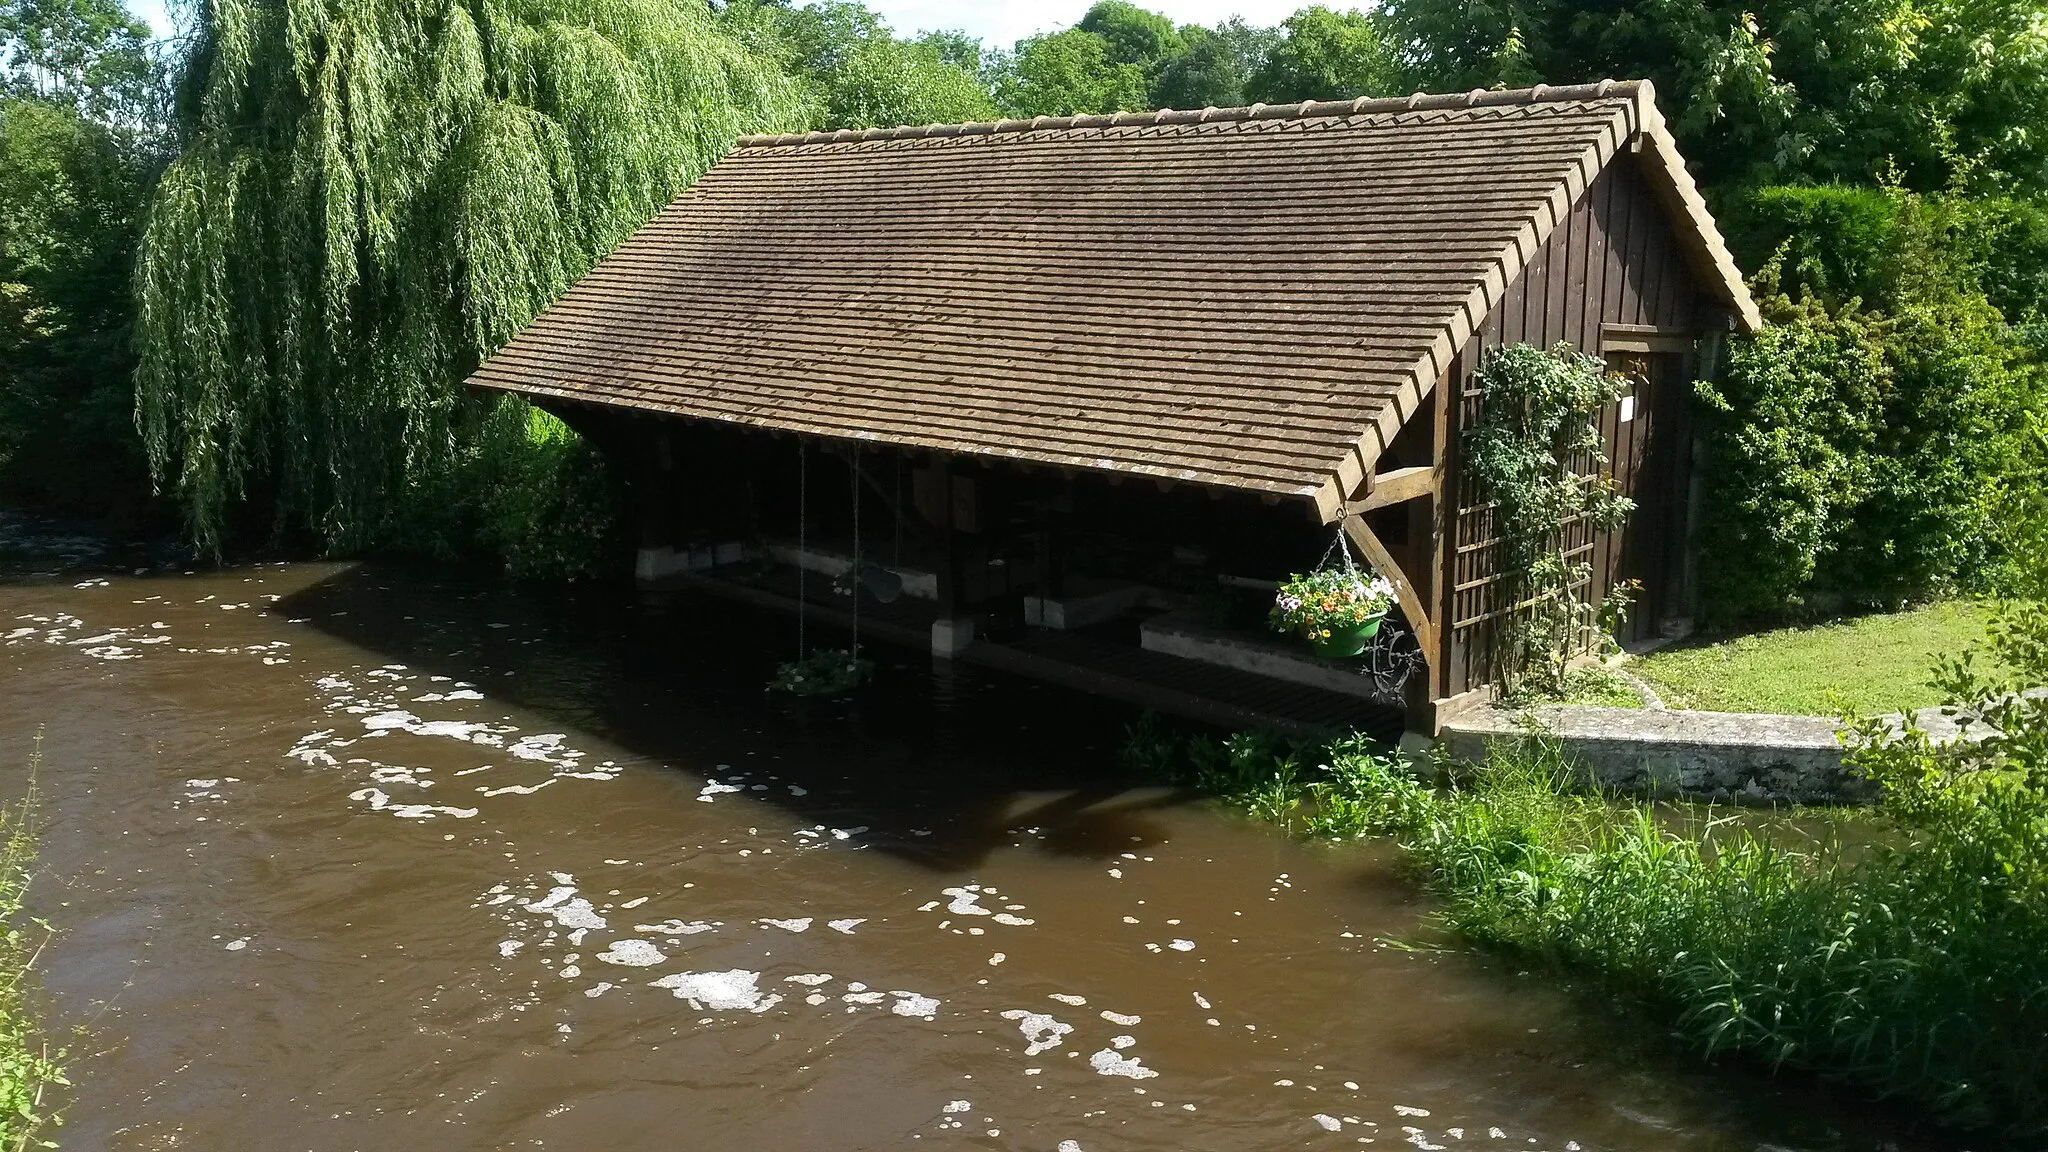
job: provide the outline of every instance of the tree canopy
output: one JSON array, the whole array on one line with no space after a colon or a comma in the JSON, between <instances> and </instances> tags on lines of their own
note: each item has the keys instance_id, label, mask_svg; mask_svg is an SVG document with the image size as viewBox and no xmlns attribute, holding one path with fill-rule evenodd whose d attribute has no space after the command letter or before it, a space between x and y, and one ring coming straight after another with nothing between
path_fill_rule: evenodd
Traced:
<instances>
[{"instance_id":1,"label":"tree canopy","mask_svg":"<svg viewBox=\"0 0 2048 1152\"><path fill-rule=\"evenodd\" d=\"M279 519L307 524L331 548L357 547L380 536L395 497L449 454L461 375L708 166L740 132L785 129L800 117L798 94L774 64L713 27L707 11L685 0L220 0L205 8L184 81L182 130L188 145L160 182L138 262L138 416L153 465L176 487L201 547L217 545L230 504L245 493L266 492Z\"/></svg>"}]
</instances>

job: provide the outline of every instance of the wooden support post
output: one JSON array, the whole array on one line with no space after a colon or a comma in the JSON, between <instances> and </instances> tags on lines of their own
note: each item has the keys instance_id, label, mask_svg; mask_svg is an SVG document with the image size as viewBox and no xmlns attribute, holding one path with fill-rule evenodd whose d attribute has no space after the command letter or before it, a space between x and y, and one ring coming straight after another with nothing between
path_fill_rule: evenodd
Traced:
<instances>
[{"instance_id":1,"label":"wooden support post","mask_svg":"<svg viewBox=\"0 0 2048 1152\"><path fill-rule=\"evenodd\" d=\"M1425 607L1415 585L1382 542L1361 517L1347 516L1342 522L1342 529L1363 554L1370 565L1394 585L1398 603L1416 636L1419 645L1432 670L1438 665L1440 657L1435 620Z\"/></svg>"}]
</instances>

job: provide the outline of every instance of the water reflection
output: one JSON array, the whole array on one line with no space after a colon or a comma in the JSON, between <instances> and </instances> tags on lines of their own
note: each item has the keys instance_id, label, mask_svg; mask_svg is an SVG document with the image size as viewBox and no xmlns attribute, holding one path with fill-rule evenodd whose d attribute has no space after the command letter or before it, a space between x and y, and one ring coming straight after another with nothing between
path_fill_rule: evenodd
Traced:
<instances>
[{"instance_id":1,"label":"water reflection","mask_svg":"<svg viewBox=\"0 0 2048 1152\"><path fill-rule=\"evenodd\" d=\"M66 928L49 973L61 1017L99 1021L66 1137L76 1147L1036 1148L1515 1147L1553 1150L1945 1147L1805 1082L1697 1070L1571 990L1480 958L1387 945L1426 937L1425 906L1381 847L1300 845L1116 776L1112 758L1130 714L1065 692L882 650L879 683L852 701L786 701L761 688L795 644L790 620L684 596L642 597L614 587L535 591L453 576L329 564L85 579L0 589L1 749L48 725L45 911Z\"/></svg>"}]
</instances>

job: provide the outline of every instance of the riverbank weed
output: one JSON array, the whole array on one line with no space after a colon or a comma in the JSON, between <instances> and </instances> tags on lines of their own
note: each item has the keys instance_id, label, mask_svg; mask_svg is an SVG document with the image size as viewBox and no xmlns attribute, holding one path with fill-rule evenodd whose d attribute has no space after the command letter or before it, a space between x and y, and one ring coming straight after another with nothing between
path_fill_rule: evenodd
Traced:
<instances>
[{"instance_id":1,"label":"riverbank weed","mask_svg":"<svg viewBox=\"0 0 2048 1152\"><path fill-rule=\"evenodd\" d=\"M36 965L50 932L48 925L27 915L25 902L36 851L35 796L33 784L40 755L32 753L29 766L30 790L14 808L0 808L0 1149L15 1152L28 1148L56 1146L40 1139L39 1134L58 1121L46 1099L51 1088L67 1084L60 1063L65 1053L51 1049L27 1003L26 981Z\"/></svg>"},{"instance_id":2,"label":"riverbank weed","mask_svg":"<svg viewBox=\"0 0 2048 1152\"><path fill-rule=\"evenodd\" d=\"M1857 722L1848 734L1847 762L1881 789L1856 852L1846 853L1834 823L1814 838L1779 836L1713 810L1673 822L1668 811L1583 790L1560 746L1539 736L1494 745L1484 763L1435 766L1436 778L1358 738L1330 743L1305 756L1259 761L1285 743L1269 738L1187 742L1186 760L1222 755L1232 768L1225 797L1258 814L1279 810L1309 835L1331 837L1390 835L1440 899L1441 922L1468 942L1585 975L1662 1022L1704 1055L1742 1054L1772 1067L1801 1067L1909 1101L1958 1126L2037 1135L2048 1127L2048 972L2038 962L2048 951L2048 699L2021 690L2048 681L2048 607L2009 609L1992 622L1991 671L1968 659L1948 662L1936 675L1972 738L1945 743L1894 719ZM1172 742L1152 731L1143 756L1157 761Z\"/></svg>"}]
</instances>

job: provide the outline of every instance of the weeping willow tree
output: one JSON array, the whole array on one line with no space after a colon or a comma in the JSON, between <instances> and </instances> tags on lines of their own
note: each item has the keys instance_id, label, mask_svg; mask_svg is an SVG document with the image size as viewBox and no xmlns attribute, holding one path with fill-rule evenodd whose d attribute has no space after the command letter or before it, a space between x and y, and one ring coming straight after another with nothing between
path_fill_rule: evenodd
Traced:
<instances>
[{"instance_id":1,"label":"weeping willow tree","mask_svg":"<svg viewBox=\"0 0 2048 1152\"><path fill-rule=\"evenodd\" d=\"M402 506L459 458L464 425L478 423L458 381L611 247L654 214L745 132L782 129L803 114L783 72L714 29L702 0L206 0L179 97L185 149L160 181L139 256L137 417L159 484L176 489L197 546L217 550L230 507L247 495L265 495L281 525L310 527L334 551L372 545L403 516Z\"/></svg>"}]
</instances>

